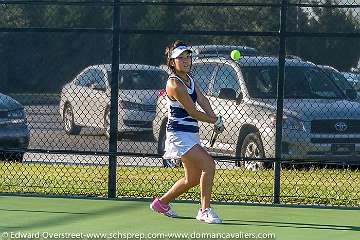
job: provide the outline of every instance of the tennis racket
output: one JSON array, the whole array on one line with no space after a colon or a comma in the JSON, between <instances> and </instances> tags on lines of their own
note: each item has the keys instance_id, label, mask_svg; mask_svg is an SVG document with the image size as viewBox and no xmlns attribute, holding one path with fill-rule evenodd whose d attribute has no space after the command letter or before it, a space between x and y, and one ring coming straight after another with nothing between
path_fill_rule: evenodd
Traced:
<instances>
[{"instance_id":1,"label":"tennis racket","mask_svg":"<svg viewBox=\"0 0 360 240\"><path fill-rule=\"evenodd\" d=\"M214 126L212 134L210 141L210 147L214 147L213 146L218 136L219 132L219 131L214 130L217 128ZM221 117L220 115L220 119L221 121Z\"/></svg>"},{"instance_id":2,"label":"tennis racket","mask_svg":"<svg viewBox=\"0 0 360 240\"><path fill-rule=\"evenodd\" d=\"M219 133L215 131L215 128L212 133L212 135L210 141L210 147L214 147L213 146L217 138L218 134Z\"/></svg>"}]
</instances>

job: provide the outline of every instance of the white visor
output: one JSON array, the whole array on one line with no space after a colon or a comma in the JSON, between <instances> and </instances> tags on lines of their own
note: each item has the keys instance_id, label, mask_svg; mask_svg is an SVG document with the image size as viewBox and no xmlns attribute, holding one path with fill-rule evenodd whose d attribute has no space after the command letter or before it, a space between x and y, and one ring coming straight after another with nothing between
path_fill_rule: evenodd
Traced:
<instances>
[{"instance_id":1,"label":"white visor","mask_svg":"<svg viewBox=\"0 0 360 240\"><path fill-rule=\"evenodd\" d=\"M189 47L184 45L181 45L172 50L170 58L172 59L176 58L182 54L183 52L188 51L191 53L192 52L190 48Z\"/></svg>"}]
</instances>

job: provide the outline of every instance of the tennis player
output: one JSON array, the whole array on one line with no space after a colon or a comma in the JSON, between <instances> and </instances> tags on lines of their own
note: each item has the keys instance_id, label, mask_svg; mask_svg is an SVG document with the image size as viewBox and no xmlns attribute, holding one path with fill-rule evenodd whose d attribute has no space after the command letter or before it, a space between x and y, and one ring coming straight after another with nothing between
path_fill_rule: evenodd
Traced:
<instances>
[{"instance_id":1,"label":"tennis player","mask_svg":"<svg viewBox=\"0 0 360 240\"><path fill-rule=\"evenodd\" d=\"M210 202L215 171L215 163L213 158L201 147L200 143L198 121L208 122L214 124L214 132L221 133L224 129L223 122L221 116L216 116L213 111L208 99L205 97L189 74L192 66L191 49L183 42L177 40L173 44L166 48L165 54L167 59L167 66L171 69L172 73L169 77L166 85L168 118L166 129L166 138L164 159L181 159L185 172L185 176L179 180L161 197L156 199L150 204L150 208L156 212L163 214L169 217L176 217L177 215L171 207L169 203L176 198L191 188L200 184L201 196L201 206L196 217L197 220L208 223L219 223L223 222L210 206ZM200 112L196 107L196 102L204 110Z\"/></svg>"}]
</instances>

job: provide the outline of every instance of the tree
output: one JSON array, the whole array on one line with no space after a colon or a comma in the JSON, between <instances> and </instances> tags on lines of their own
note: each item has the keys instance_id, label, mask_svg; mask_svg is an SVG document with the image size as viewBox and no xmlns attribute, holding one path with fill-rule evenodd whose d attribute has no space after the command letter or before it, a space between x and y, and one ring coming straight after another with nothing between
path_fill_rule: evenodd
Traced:
<instances>
[{"instance_id":1,"label":"tree","mask_svg":"<svg viewBox=\"0 0 360 240\"><path fill-rule=\"evenodd\" d=\"M326 65L330 65L340 70L348 70L355 65L359 58L360 54L360 43L359 39L353 38L332 38L329 37L325 38L306 38L301 43L301 50L302 48L301 56L318 64ZM329 32L341 32L346 33L359 32L359 23L352 13L338 8L317 8L313 7L313 14L309 19L309 25L307 30L313 32L321 32L325 33ZM334 2L330 0L326 0L326 4L333 6Z\"/></svg>"},{"instance_id":2,"label":"tree","mask_svg":"<svg viewBox=\"0 0 360 240\"><path fill-rule=\"evenodd\" d=\"M11 41L11 37L9 33L0 33L0 63L1 61L0 68L0 92L8 91L10 83L8 76L8 70L10 66L7 60L9 57L7 49L12 43ZM22 9L15 5L0 4L0 26L5 27L22 27L25 25L25 21L21 14L23 14Z\"/></svg>"},{"instance_id":3,"label":"tree","mask_svg":"<svg viewBox=\"0 0 360 240\"><path fill-rule=\"evenodd\" d=\"M61 87L70 80L82 69L90 64L111 63L112 47L112 34L68 33L23 33L0 33L0 90L23 92L59 92ZM121 6L121 29L155 30L170 30L176 33L186 30L227 31L254 31L259 32L279 30L279 8L242 6L238 7L229 7L221 6L221 2L239 2L236 0L219 0L217 6L208 7L164 5L137 5ZM94 6L34 5L0 4L0 27L61 27L112 28L112 6ZM164 63L164 50L167 44L177 39L181 39L192 44L224 44L245 45L254 47L264 54L278 54L279 46L277 37L231 36L218 35L214 36L196 35L132 34L120 34L120 47L121 63L138 63L156 65ZM347 70L358 61L360 52L360 41L356 39L334 38L287 38L287 54L295 54L319 64L331 65L342 70ZM309 13L300 8L288 7L288 31L315 32L360 32L359 19L352 14L341 9L331 8L315 8ZM255 0L248 3L263 3L263 0ZM279 3L279 0L272 0L265 3ZM327 0L327 5L335 2ZM200 2L209 2L204 0Z\"/></svg>"},{"instance_id":4,"label":"tree","mask_svg":"<svg viewBox=\"0 0 360 240\"><path fill-rule=\"evenodd\" d=\"M23 33L12 33L6 34L6 37L2 37L0 45L2 62L7 66L2 71L2 88L12 92L54 92L58 93L63 85L74 77L81 69L90 64L107 63L111 63L111 52L112 48L111 35L107 34L73 33ZM44 5L36 5L32 6L26 4L15 7L17 5L12 6L18 14L12 26L31 27L110 27L112 22L111 7L87 7ZM7 24L6 14L0 14L0 24L4 25Z\"/></svg>"}]
</instances>

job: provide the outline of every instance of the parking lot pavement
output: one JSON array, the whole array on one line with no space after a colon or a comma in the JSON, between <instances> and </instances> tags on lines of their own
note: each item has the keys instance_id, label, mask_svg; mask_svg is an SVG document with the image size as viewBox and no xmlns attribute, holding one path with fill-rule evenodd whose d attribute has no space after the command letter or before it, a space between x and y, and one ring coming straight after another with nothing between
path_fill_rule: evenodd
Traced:
<instances>
[{"instance_id":1,"label":"parking lot pavement","mask_svg":"<svg viewBox=\"0 0 360 240\"><path fill-rule=\"evenodd\" d=\"M67 135L63 129L58 107L53 105L47 106L25 106L31 135L29 149L40 149L52 151L88 151L107 152L109 147L108 139L104 136L102 130L96 129L83 129L80 135ZM27 163L69 164L90 165L107 165L108 161L108 156L65 154L37 153L26 153L24 157L24 162ZM118 152L122 152L148 154L156 154L157 150L157 142L149 136L139 135L128 135L126 138L118 141ZM162 166L162 158L146 157L120 156L117 158L118 166ZM231 163L222 162L216 165L219 168L233 168L235 164Z\"/></svg>"}]
</instances>

